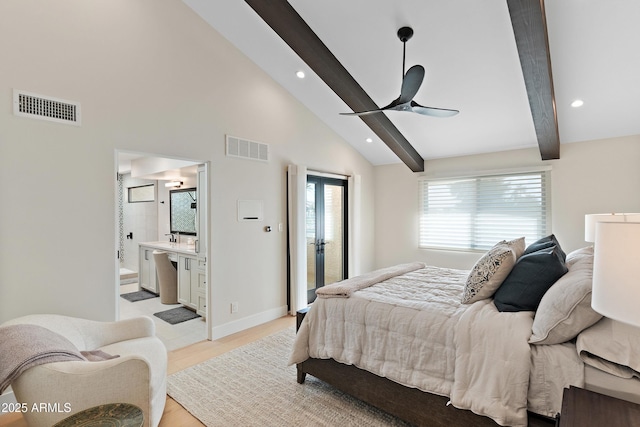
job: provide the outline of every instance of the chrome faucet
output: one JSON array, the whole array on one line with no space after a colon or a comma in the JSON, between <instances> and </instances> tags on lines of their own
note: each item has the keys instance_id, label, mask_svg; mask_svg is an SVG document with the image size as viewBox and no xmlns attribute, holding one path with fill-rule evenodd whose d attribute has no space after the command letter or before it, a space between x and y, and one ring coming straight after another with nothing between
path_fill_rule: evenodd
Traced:
<instances>
[{"instance_id":1,"label":"chrome faucet","mask_svg":"<svg viewBox=\"0 0 640 427\"><path fill-rule=\"evenodd\" d=\"M171 243L176 243L177 241L176 233L168 233L170 234L165 234L165 236L170 236L169 241Z\"/></svg>"}]
</instances>

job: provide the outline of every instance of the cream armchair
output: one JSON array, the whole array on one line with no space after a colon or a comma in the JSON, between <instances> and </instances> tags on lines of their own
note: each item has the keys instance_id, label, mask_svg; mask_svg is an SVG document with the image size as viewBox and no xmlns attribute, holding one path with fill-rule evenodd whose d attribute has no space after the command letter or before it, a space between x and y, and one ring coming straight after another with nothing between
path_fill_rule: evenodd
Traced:
<instances>
[{"instance_id":1,"label":"cream armchair","mask_svg":"<svg viewBox=\"0 0 640 427\"><path fill-rule=\"evenodd\" d=\"M111 355L119 355L119 357L101 361L75 361L48 363L28 369L11 385L18 403L26 403L29 409L24 415L30 427L48 427L76 412L101 404L121 402L133 404L141 408L144 414L144 426L153 427L158 425L163 413L166 397L167 352L165 346L155 335L155 325L149 317L141 317L113 322L101 322L58 315L30 315L5 322L2 326L13 324L32 324L44 327L63 336L73 343L79 351L101 350ZM61 410L31 411L32 406L45 403ZM65 408L69 408L71 412L64 412Z\"/></svg>"}]
</instances>

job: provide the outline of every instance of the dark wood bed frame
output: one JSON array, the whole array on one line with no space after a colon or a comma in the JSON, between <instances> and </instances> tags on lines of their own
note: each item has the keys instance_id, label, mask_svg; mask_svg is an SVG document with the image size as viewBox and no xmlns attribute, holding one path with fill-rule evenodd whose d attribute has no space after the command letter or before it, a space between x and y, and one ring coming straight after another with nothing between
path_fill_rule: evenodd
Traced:
<instances>
[{"instance_id":1,"label":"dark wood bed frame","mask_svg":"<svg viewBox=\"0 0 640 427\"><path fill-rule=\"evenodd\" d=\"M331 359L315 359L311 358L297 365L297 382L303 384L307 373L331 385L339 390L359 399L416 426L443 427L471 426L476 427L494 427L498 425L490 418L478 415L468 410L461 410L447 404L449 398L421 391L417 389L403 386L386 378L374 374L351 365L346 365ZM529 413L529 427L547 427L555 425L556 420ZM297 313L297 324L298 328L307 310Z\"/></svg>"}]
</instances>

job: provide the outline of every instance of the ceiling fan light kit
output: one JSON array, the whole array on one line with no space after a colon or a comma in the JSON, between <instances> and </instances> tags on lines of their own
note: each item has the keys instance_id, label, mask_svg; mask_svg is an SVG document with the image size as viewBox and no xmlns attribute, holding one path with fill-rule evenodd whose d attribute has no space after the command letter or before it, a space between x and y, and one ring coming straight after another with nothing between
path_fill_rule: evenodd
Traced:
<instances>
[{"instance_id":1,"label":"ceiling fan light kit","mask_svg":"<svg viewBox=\"0 0 640 427\"><path fill-rule=\"evenodd\" d=\"M425 69L420 65L413 65L405 74L406 43L413 35L413 30L409 27L403 27L398 30L397 35L399 39L403 44L403 76L400 96L396 99L386 106L378 109L349 113L340 113L341 115L356 116L361 116L389 110L412 112L428 116L443 118L454 116L460 112L457 110L422 106L413 100L422 83L425 73Z\"/></svg>"}]
</instances>

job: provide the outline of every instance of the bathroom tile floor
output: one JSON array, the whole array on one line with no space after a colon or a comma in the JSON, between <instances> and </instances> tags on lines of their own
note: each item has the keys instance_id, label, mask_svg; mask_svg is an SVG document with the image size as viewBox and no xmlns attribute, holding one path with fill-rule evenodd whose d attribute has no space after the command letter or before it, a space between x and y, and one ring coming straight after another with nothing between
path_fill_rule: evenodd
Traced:
<instances>
[{"instance_id":1,"label":"bathroom tile floor","mask_svg":"<svg viewBox=\"0 0 640 427\"><path fill-rule=\"evenodd\" d=\"M203 317L172 325L160 319L152 314L178 307L182 304L162 304L159 298L153 298L141 301L133 302L129 302L123 298L119 298L120 310L120 319L126 319L142 315L146 315L154 320L156 327L156 334L163 342L169 351L184 347L197 342L207 340L206 321ZM120 294L138 291L138 282L120 285Z\"/></svg>"}]
</instances>

